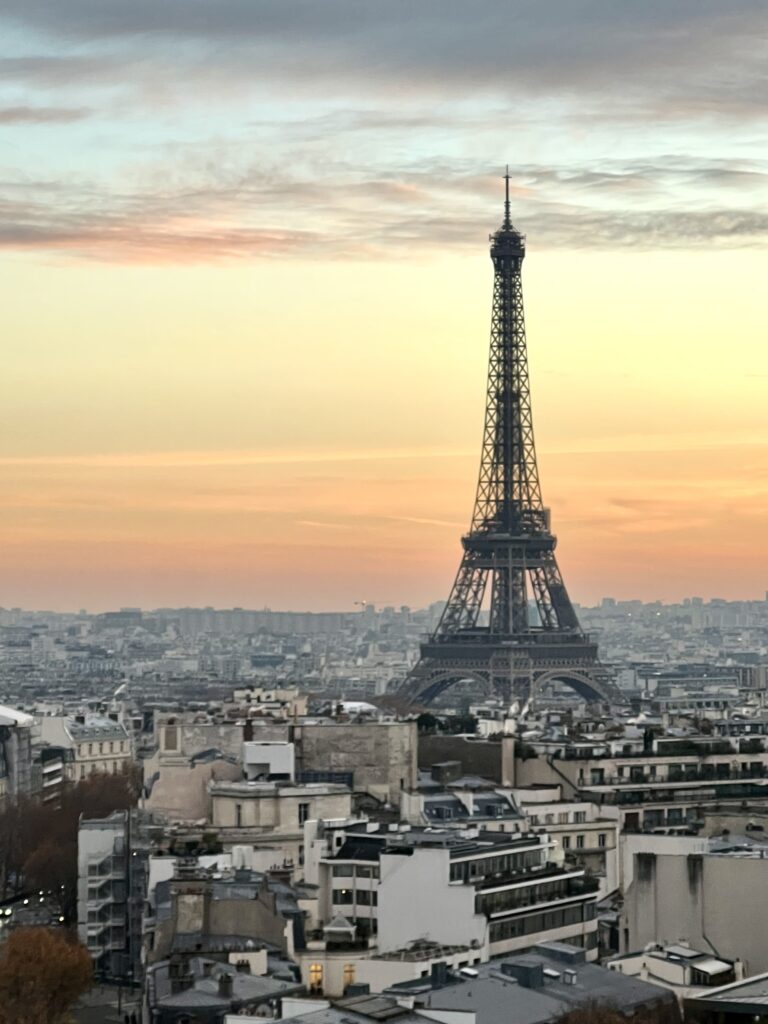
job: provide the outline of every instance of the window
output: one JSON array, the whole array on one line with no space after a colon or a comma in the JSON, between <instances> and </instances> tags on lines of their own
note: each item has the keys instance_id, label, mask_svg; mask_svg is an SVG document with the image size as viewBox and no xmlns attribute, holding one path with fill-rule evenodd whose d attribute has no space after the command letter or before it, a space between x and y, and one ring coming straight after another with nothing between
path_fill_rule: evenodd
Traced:
<instances>
[{"instance_id":1,"label":"window","mask_svg":"<svg viewBox=\"0 0 768 1024\"><path fill-rule=\"evenodd\" d=\"M586 822L586 811L576 811L574 814L574 823L580 824Z\"/></svg>"},{"instance_id":2,"label":"window","mask_svg":"<svg viewBox=\"0 0 768 1024\"><path fill-rule=\"evenodd\" d=\"M576 836L576 845L577 849L583 849L585 845L585 837L582 833Z\"/></svg>"},{"instance_id":3,"label":"window","mask_svg":"<svg viewBox=\"0 0 768 1024\"><path fill-rule=\"evenodd\" d=\"M89 743L88 746L88 755L91 756L93 755L93 743Z\"/></svg>"},{"instance_id":4,"label":"window","mask_svg":"<svg viewBox=\"0 0 768 1024\"><path fill-rule=\"evenodd\" d=\"M310 812L310 803L298 803L298 821L299 825L303 825L309 818Z\"/></svg>"},{"instance_id":5,"label":"window","mask_svg":"<svg viewBox=\"0 0 768 1024\"><path fill-rule=\"evenodd\" d=\"M359 905L364 906L370 905L371 901L371 894L370 890L362 889L358 889L356 895L356 901Z\"/></svg>"},{"instance_id":6,"label":"window","mask_svg":"<svg viewBox=\"0 0 768 1024\"><path fill-rule=\"evenodd\" d=\"M235 807L235 827L242 827L242 804L236 802Z\"/></svg>"},{"instance_id":7,"label":"window","mask_svg":"<svg viewBox=\"0 0 768 1024\"><path fill-rule=\"evenodd\" d=\"M562 840L562 845L564 850L567 850L571 848L571 836L565 835Z\"/></svg>"},{"instance_id":8,"label":"window","mask_svg":"<svg viewBox=\"0 0 768 1024\"><path fill-rule=\"evenodd\" d=\"M174 750L178 749L178 730L177 726L166 726L164 732L164 748L167 750Z\"/></svg>"},{"instance_id":9,"label":"window","mask_svg":"<svg viewBox=\"0 0 768 1024\"><path fill-rule=\"evenodd\" d=\"M599 847L605 848L607 845L607 835L604 833L600 833L598 836L598 843Z\"/></svg>"},{"instance_id":10,"label":"window","mask_svg":"<svg viewBox=\"0 0 768 1024\"><path fill-rule=\"evenodd\" d=\"M353 889L337 889L339 890L333 890L332 902L335 904L349 905L353 903Z\"/></svg>"},{"instance_id":11,"label":"window","mask_svg":"<svg viewBox=\"0 0 768 1024\"><path fill-rule=\"evenodd\" d=\"M352 877L354 873L354 867L349 864L337 864L332 866L332 875L334 878L341 877Z\"/></svg>"},{"instance_id":12,"label":"window","mask_svg":"<svg viewBox=\"0 0 768 1024\"><path fill-rule=\"evenodd\" d=\"M323 965L320 963L311 963L309 969L309 982L310 992L317 993L322 991L323 975Z\"/></svg>"},{"instance_id":13,"label":"window","mask_svg":"<svg viewBox=\"0 0 768 1024\"><path fill-rule=\"evenodd\" d=\"M555 928L562 927L592 919L590 905L585 907L578 906L565 908L544 913L534 913L490 924L490 939L492 943L520 936L533 934Z\"/></svg>"},{"instance_id":14,"label":"window","mask_svg":"<svg viewBox=\"0 0 768 1024\"><path fill-rule=\"evenodd\" d=\"M345 964L343 970L343 984L345 991L350 985L354 984L355 978L355 968L354 964Z\"/></svg>"}]
</instances>

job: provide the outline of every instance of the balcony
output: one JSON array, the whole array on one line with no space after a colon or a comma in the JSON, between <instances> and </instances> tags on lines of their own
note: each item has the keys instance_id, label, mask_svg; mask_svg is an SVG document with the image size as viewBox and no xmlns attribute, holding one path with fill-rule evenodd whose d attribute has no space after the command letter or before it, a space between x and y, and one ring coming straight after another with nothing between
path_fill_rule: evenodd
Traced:
<instances>
[{"instance_id":1,"label":"balcony","mask_svg":"<svg viewBox=\"0 0 768 1024\"><path fill-rule=\"evenodd\" d=\"M475 881L475 887L478 892L506 885L513 885L517 883L527 883L540 880L544 881L563 876L567 873L562 868L555 865L547 865L541 868L533 866L526 868L501 872L485 876L481 879Z\"/></svg>"},{"instance_id":2,"label":"balcony","mask_svg":"<svg viewBox=\"0 0 768 1024\"><path fill-rule=\"evenodd\" d=\"M580 791L606 786L612 787L661 788L679 784L705 782L711 784L743 780L768 779L768 765L761 764L754 767L746 767L737 771L724 766L705 765L698 769L690 768L670 772L667 776L635 775L625 776L612 775L577 781L576 786Z\"/></svg>"},{"instance_id":3,"label":"balcony","mask_svg":"<svg viewBox=\"0 0 768 1024\"><path fill-rule=\"evenodd\" d=\"M572 878L566 878L559 884L555 881L550 880L549 884L542 887L534 886L518 889L510 889L492 893L477 893L475 904L477 912L492 917L520 910L548 906L581 898L586 898L598 892L600 885L600 879L591 875Z\"/></svg>"}]
</instances>

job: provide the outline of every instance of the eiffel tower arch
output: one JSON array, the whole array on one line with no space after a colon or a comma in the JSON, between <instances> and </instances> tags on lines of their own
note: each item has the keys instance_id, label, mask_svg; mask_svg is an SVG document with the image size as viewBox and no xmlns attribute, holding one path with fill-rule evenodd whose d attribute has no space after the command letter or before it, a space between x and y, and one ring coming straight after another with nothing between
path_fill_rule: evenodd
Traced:
<instances>
[{"instance_id":1,"label":"eiffel tower arch","mask_svg":"<svg viewBox=\"0 0 768 1024\"><path fill-rule=\"evenodd\" d=\"M525 236L515 229L510 219L509 176L507 172L503 225L490 238L494 276L485 421L476 498L469 532L462 537L463 555L453 587L437 628L421 646L420 659L398 692L414 703L428 704L454 683L467 679L483 680L500 694L528 696L554 680L564 683L589 702L622 702L607 670L599 663L597 646L581 628L555 558L556 539L550 528L550 512L543 504L534 444L523 303L521 270L525 252Z\"/></svg>"}]
</instances>

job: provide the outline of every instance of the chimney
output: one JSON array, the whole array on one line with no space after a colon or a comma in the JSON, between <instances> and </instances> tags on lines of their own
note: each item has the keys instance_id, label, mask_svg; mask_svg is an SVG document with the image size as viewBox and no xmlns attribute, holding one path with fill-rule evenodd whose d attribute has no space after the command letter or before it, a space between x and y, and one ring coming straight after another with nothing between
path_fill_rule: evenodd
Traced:
<instances>
[{"instance_id":1,"label":"chimney","mask_svg":"<svg viewBox=\"0 0 768 1024\"><path fill-rule=\"evenodd\" d=\"M233 976L229 973L223 972L219 975L218 982L218 993L221 998L231 1000L233 995Z\"/></svg>"},{"instance_id":2,"label":"chimney","mask_svg":"<svg viewBox=\"0 0 768 1024\"><path fill-rule=\"evenodd\" d=\"M431 969L431 987L434 989L440 988L446 985L448 978L448 966L446 961L433 963Z\"/></svg>"},{"instance_id":3,"label":"chimney","mask_svg":"<svg viewBox=\"0 0 768 1024\"><path fill-rule=\"evenodd\" d=\"M177 994L192 987L194 983L194 977L184 959L177 955L171 957L168 970L171 989L172 994Z\"/></svg>"}]
</instances>

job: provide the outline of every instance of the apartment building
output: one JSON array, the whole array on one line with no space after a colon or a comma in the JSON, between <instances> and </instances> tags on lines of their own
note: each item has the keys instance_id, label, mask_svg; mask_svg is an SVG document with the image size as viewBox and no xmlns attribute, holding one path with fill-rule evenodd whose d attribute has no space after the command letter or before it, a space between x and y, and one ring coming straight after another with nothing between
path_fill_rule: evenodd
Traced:
<instances>
[{"instance_id":1,"label":"apartment building","mask_svg":"<svg viewBox=\"0 0 768 1024\"><path fill-rule=\"evenodd\" d=\"M133 745L131 736L122 723L115 717L97 714L78 714L73 717L50 716L39 718L41 742L64 749L65 760L65 776L67 781L77 782L95 773L117 773L128 769L133 762Z\"/></svg>"},{"instance_id":2,"label":"apartment building","mask_svg":"<svg viewBox=\"0 0 768 1024\"><path fill-rule=\"evenodd\" d=\"M580 868L565 868L550 862L552 845L547 836L530 833L512 835L484 830L393 827L385 828L363 823L342 828L329 837L329 855L321 858L317 869L320 892L319 912L325 921L342 918L354 929L355 937L373 943L381 954L406 947L415 937L448 946L468 945L484 959L529 946L546 937L582 945L591 960L596 956L597 926L594 913L599 883Z\"/></svg>"},{"instance_id":3,"label":"apartment building","mask_svg":"<svg viewBox=\"0 0 768 1024\"><path fill-rule=\"evenodd\" d=\"M523 785L560 784L566 797L579 797L600 806L604 814L615 814L624 831L687 830L699 822L706 810L732 802L765 803L768 798L768 750L763 737L666 736L634 741L536 743L534 755L518 762L517 782Z\"/></svg>"},{"instance_id":4,"label":"apartment building","mask_svg":"<svg viewBox=\"0 0 768 1024\"><path fill-rule=\"evenodd\" d=\"M117 811L105 819L81 820L78 836L78 937L91 955L97 977L114 980L127 980L140 977L141 960L142 913L146 890L147 866L149 847L143 836L142 823L138 812Z\"/></svg>"},{"instance_id":5,"label":"apartment building","mask_svg":"<svg viewBox=\"0 0 768 1024\"><path fill-rule=\"evenodd\" d=\"M31 716L0 704L0 806L6 798L14 798L29 794L32 787L32 733L34 720Z\"/></svg>"}]
</instances>

